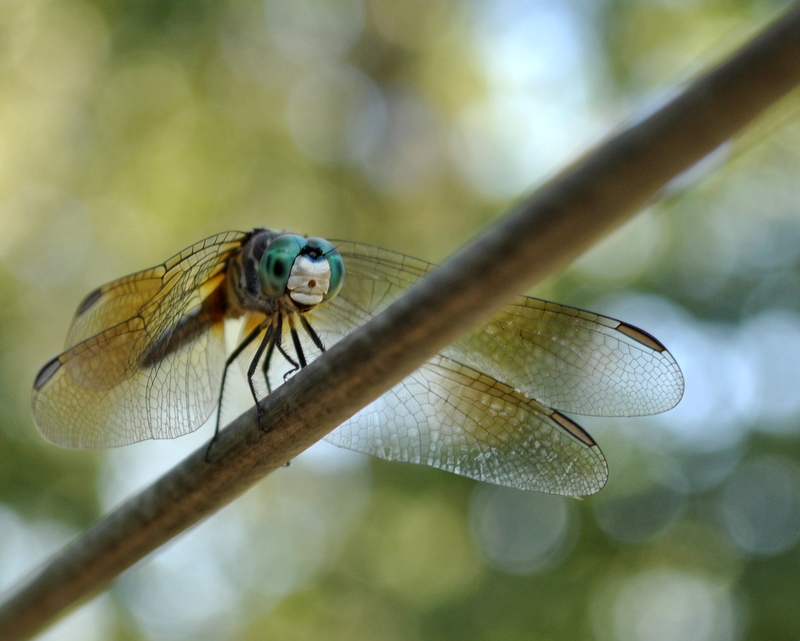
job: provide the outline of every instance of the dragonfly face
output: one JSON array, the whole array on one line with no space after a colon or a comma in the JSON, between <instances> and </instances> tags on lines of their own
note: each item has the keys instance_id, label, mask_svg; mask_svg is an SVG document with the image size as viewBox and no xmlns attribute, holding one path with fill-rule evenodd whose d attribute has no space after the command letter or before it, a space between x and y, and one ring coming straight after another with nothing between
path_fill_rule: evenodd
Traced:
<instances>
[{"instance_id":1,"label":"dragonfly face","mask_svg":"<svg viewBox=\"0 0 800 641\"><path fill-rule=\"evenodd\" d=\"M344 267L341 256L329 241L319 238L306 238L293 234L281 234L267 230L259 230L250 237L240 251L231 256L227 269L230 273L227 292L228 298L226 311L229 317L242 311L272 314L280 307L286 313L301 313L308 312L322 302L332 299L341 288L344 278Z\"/></svg>"},{"instance_id":2,"label":"dragonfly face","mask_svg":"<svg viewBox=\"0 0 800 641\"><path fill-rule=\"evenodd\" d=\"M259 263L258 274L262 289L267 295L277 299L285 294L301 308L307 311L319 304L334 297L343 284L344 266L341 257L331 243L321 238L305 238L292 234L284 234L271 240Z\"/></svg>"},{"instance_id":3,"label":"dragonfly face","mask_svg":"<svg viewBox=\"0 0 800 641\"><path fill-rule=\"evenodd\" d=\"M394 252L352 242L335 242L258 228L251 232L225 232L198 242L162 264L112 282L91 292L79 306L69 331L64 352L44 365L33 383L33 415L40 432L51 441L69 447L111 447L154 438L173 438L198 429L218 405L229 368L236 359L244 363L255 400L368 319L435 266ZM632 416L666 411L681 399L684 378L671 355L655 338L636 328L610 318L532 298L520 297L503 312L428 362L399 385L329 435L328 440L340 446L394 460L422 463L500 485L572 495L590 494L601 488L607 477L607 463L592 437L558 410L601 416ZM240 345L229 355L225 353L224 322L233 318L243 318Z\"/></svg>"}]
</instances>

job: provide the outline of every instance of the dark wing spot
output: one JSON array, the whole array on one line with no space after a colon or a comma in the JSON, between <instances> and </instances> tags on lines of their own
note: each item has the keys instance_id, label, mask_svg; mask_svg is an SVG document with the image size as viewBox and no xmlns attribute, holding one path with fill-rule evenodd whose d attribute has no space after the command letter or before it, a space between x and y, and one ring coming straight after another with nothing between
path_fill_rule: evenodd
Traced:
<instances>
[{"instance_id":1,"label":"dark wing spot","mask_svg":"<svg viewBox=\"0 0 800 641\"><path fill-rule=\"evenodd\" d=\"M50 381L53 376L60 368L62 364L58 356L43 366L37 375L34 381L34 390L39 390Z\"/></svg>"},{"instance_id":2,"label":"dark wing spot","mask_svg":"<svg viewBox=\"0 0 800 641\"><path fill-rule=\"evenodd\" d=\"M562 414L554 410L550 417L567 431L575 437L590 446L596 446L596 442L594 440L585 430Z\"/></svg>"},{"instance_id":3,"label":"dark wing spot","mask_svg":"<svg viewBox=\"0 0 800 641\"><path fill-rule=\"evenodd\" d=\"M99 299L102 295L102 288L97 288L85 297L77 309L76 316L79 316L85 312L95 304Z\"/></svg>"},{"instance_id":4,"label":"dark wing spot","mask_svg":"<svg viewBox=\"0 0 800 641\"><path fill-rule=\"evenodd\" d=\"M637 328L626 323L620 323L617 330L655 351L660 352L666 351L666 348L656 339L651 335Z\"/></svg>"}]
</instances>

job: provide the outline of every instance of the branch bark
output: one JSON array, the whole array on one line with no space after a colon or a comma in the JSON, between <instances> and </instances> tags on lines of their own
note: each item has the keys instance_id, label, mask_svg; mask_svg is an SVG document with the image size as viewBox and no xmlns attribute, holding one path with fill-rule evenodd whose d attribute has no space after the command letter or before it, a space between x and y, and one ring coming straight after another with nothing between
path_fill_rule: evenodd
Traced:
<instances>
[{"instance_id":1,"label":"branch bark","mask_svg":"<svg viewBox=\"0 0 800 641\"><path fill-rule=\"evenodd\" d=\"M170 539L239 496L261 478L293 458L528 287L557 271L651 200L664 185L720 145L800 83L800 5L795 5L781 18L741 50L695 82L661 109L617 134L557 176L376 317L340 342L264 400L264 423L272 427L266 434L257 428L254 409L242 415L220 434L213 465L204 462L204 447L184 460L145 491L126 502L68 545L14 591L0 604L0 640L11 641L28 638L70 607L103 589L120 573Z\"/></svg>"}]
</instances>

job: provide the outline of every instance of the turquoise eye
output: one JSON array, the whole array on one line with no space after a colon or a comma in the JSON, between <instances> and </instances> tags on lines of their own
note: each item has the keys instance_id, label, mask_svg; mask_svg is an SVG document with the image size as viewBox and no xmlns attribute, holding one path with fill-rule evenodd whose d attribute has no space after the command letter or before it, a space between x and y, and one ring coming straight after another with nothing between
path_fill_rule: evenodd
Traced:
<instances>
[{"instance_id":1,"label":"turquoise eye","mask_svg":"<svg viewBox=\"0 0 800 641\"><path fill-rule=\"evenodd\" d=\"M265 292L274 297L279 297L284 295L294 262L306 244L306 239L300 236L292 234L286 234L273 239L261 259L258 272L260 281Z\"/></svg>"},{"instance_id":2,"label":"turquoise eye","mask_svg":"<svg viewBox=\"0 0 800 641\"><path fill-rule=\"evenodd\" d=\"M328 290L323 299L323 302L330 300L336 296L340 290L344 282L345 270L342 258L338 251L332 243L322 238L315 237L306 239L309 247L319 250L320 254L319 259L323 259L327 260L330 270L330 282Z\"/></svg>"}]
</instances>

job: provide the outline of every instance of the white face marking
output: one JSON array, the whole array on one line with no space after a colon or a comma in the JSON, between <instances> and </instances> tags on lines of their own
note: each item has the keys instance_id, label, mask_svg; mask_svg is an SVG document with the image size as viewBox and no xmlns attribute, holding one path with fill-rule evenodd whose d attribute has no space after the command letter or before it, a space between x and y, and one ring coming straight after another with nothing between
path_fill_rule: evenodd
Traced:
<instances>
[{"instance_id":1,"label":"white face marking","mask_svg":"<svg viewBox=\"0 0 800 641\"><path fill-rule=\"evenodd\" d=\"M330 286L330 266L327 260L314 261L305 256L299 256L295 261L287 285L290 298L300 304L309 306L319 304L327 293Z\"/></svg>"}]
</instances>

